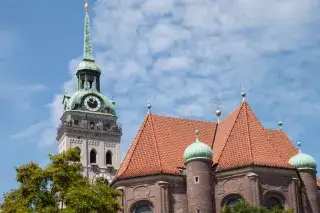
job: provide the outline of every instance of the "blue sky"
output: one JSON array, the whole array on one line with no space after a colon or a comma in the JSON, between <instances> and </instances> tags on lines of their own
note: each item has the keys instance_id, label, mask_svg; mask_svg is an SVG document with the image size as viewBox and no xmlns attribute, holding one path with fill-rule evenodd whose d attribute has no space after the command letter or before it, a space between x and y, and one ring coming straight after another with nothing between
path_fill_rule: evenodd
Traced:
<instances>
[{"instance_id":1,"label":"blue sky","mask_svg":"<svg viewBox=\"0 0 320 213\"><path fill-rule=\"evenodd\" d=\"M222 101L221 108L224 116L231 112L240 102L241 83L247 91L248 102L263 124L269 128L278 128L277 124L279 117L284 122L283 128L294 142L299 140L303 142L302 150L316 158L320 163L318 128L320 117L319 73L320 61L320 26L319 1L315 0L187 0L96 0L90 9L94 47L96 58L103 71L102 90L104 94L113 96L117 107L117 111L124 128L121 151L124 155L144 117L147 102L150 98L153 113L215 121L213 98L218 95ZM16 186L14 166L36 160L41 165L46 165L48 153L54 153L58 150L55 141L55 129L61 115L61 98L65 89L70 93L75 90L74 71L82 55L84 11L82 1L14 1L2 1L2 12L0 16L0 96L2 117L0 143L0 160L3 173L0 183L0 194Z\"/></svg>"}]
</instances>

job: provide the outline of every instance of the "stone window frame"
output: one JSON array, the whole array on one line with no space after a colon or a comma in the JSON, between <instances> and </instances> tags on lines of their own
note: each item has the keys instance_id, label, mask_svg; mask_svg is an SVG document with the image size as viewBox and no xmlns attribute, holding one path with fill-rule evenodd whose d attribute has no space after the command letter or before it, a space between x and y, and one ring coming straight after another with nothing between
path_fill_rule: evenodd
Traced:
<instances>
[{"instance_id":1,"label":"stone window frame","mask_svg":"<svg viewBox=\"0 0 320 213\"><path fill-rule=\"evenodd\" d=\"M195 184L199 184L200 180L200 178L201 177L197 176L192 177L194 178L194 182Z\"/></svg>"},{"instance_id":2,"label":"stone window frame","mask_svg":"<svg viewBox=\"0 0 320 213\"><path fill-rule=\"evenodd\" d=\"M92 148L89 153L89 160L90 164L97 164L97 160L99 159L97 159L98 151L97 153L96 149ZM95 162L90 161L92 160L91 157L91 153L94 152L95 154Z\"/></svg>"},{"instance_id":3,"label":"stone window frame","mask_svg":"<svg viewBox=\"0 0 320 213\"><path fill-rule=\"evenodd\" d=\"M129 211L130 209L129 213L136 213L136 208L141 205L146 205L150 206L153 213L155 212L154 209L155 209L153 203L153 202L148 199L140 199L142 200L137 200L130 206Z\"/></svg>"},{"instance_id":4,"label":"stone window frame","mask_svg":"<svg viewBox=\"0 0 320 213\"><path fill-rule=\"evenodd\" d=\"M267 204L266 202L268 199L273 197L274 198L278 199L280 201L283 208L283 209L287 208L285 207L286 205L286 201L285 197L282 193L278 191L274 191L272 190L273 191L268 191L264 192L263 197L263 206L266 207L267 207L266 204Z\"/></svg>"},{"instance_id":5,"label":"stone window frame","mask_svg":"<svg viewBox=\"0 0 320 213\"><path fill-rule=\"evenodd\" d=\"M244 194L243 196L241 193L239 193L233 192L235 193L231 193L226 195L221 199L221 203L220 208L223 209L228 202L233 199L244 200L245 200Z\"/></svg>"},{"instance_id":6,"label":"stone window frame","mask_svg":"<svg viewBox=\"0 0 320 213\"><path fill-rule=\"evenodd\" d=\"M112 165L112 161L113 159L112 160L113 154L111 150L108 150L105 155L105 164L108 165ZM108 155L110 155L110 161L111 161L109 164L108 161Z\"/></svg>"}]
</instances>

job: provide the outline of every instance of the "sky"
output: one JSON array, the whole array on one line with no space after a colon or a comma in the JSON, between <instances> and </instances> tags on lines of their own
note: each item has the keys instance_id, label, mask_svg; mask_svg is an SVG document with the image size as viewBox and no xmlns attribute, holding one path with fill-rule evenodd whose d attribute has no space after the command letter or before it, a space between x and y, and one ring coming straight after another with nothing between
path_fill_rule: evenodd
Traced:
<instances>
[{"instance_id":1,"label":"sky","mask_svg":"<svg viewBox=\"0 0 320 213\"><path fill-rule=\"evenodd\" d=\"M302 151L315 157L320 162L319 140L320 100L320 71L320 5L319 0L128 0L89 0L94 51L97 62L102 69L102 92L107 96L112 96L116 103L116 110L123 127L123 135L121 143L122 159L144 118L148 99L152 105L152 113L156 114L195 119L216 121L215 113L216 107L214 100L217 95L221 100L222 119L240 104L242 84L247 93L247 99L251 107L265 127L276 129L279 118L283 123L283 128L293 142L302 141ZM2 2L2 11L0 15L0 108L1 112L0 131L0 164L2 171L0 186L0 195L17 186L15 179L15 167L34 160L44 167L48 162L48 153L57 153L56 130L62 111L61 99L65 89L69 94L75 91L75 70L82 57L83 45L84 1L48 1L38 0L24 1L12 0Z\"/></svg>"}]
</instances>

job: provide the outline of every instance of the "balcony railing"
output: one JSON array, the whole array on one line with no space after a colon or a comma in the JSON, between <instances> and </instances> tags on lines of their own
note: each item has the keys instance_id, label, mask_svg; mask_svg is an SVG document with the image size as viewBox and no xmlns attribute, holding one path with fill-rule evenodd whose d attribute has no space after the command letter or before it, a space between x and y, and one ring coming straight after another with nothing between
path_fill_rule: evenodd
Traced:
<instances>
[{"instance_id":1,"label":"balcony railing","mask_svg":"<svg viewBox=\"0 0 320 213\"><path fill-rule=\"evenodd\" d=\"M59 136L62 132L64 128L74 128L80 130L94 130L100 132L113 132L122 133L122 125L119 123L115 123L117 124L112 126L108 125L109 124L104 125L100 123L86 122L80 122L76 124L73 122L69 122L61 123L57 128L57 132Z\"/></svg>"}]
</instances>

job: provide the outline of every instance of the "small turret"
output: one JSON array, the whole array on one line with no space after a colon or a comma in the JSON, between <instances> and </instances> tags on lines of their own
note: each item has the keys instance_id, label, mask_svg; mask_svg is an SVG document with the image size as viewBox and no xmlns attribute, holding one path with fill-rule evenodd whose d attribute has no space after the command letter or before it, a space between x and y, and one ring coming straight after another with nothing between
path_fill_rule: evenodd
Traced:
<instances>
[{"instance_id":1,"label":"small turret","mask_svg":"<svg viewBox=\"0 0 320 213\"><path fill-rule=\"evenodd\" d=\"M302 182L303 182L304 190L306 194L302 193L302 199L304 211L310 213L319 213L320 211L320 210L317 199L317 191L316 174L316 170L317 166L316 161L313 157L309 155L304 153L299 150L299 153L289 159L288 163L293 166L297 169L300 175ZM296 143L299 147L301 146L301 142Z\"/></svg>"},{"instance_id":2,"label":"small turret","mask_svg":"<svg viewBox=\"0 0 320 213\"><path fill-rule=\"evenodd\" d=\"M213 153L210 147L206 144L198 140L199 131L195 131L197 136L196 141L187 147L184 152L184 162L186 166L187 174L187 186L188 208L188 213L213 213L213 195L212 172L212 161Z\"/></svg>"}]
</instances>

